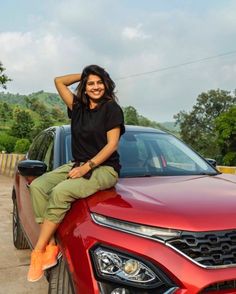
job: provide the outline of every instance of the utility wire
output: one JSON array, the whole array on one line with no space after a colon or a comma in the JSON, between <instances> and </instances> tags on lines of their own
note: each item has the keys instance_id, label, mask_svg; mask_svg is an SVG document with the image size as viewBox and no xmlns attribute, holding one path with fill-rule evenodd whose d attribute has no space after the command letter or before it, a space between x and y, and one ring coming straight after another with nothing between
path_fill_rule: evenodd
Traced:
<instances>
[{"instance_id":1,"label":"utility wire","mask_svg":"<svg viewBox=\"0 0 236 294\"><path fill-rule=\"evenodd\" d=\"M138 73L126 76L116 78L115 80L122 80L137 77L154 73L159 72L165 71L176 68L181 67L192 64L207 61L213 59L219 58L224 56L236 54L236 50L228 52L227 52L220 54L203 58L179 64L170 66L157 69L150 71Z\"/></svg>"}]
</instances>

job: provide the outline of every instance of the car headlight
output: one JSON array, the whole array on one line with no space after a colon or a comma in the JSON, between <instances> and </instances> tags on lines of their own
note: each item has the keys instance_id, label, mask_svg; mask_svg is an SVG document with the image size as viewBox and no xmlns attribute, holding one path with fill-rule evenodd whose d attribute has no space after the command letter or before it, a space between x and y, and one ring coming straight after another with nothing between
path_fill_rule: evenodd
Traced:
<instances>
[{"instance_id":1,"label":"car headlight","mask_svg":"<svg viewBox=\"0 0 236 294\"><path fill-rule=\"evenodd\" d=\"M167 283L168 285L172 284L168 278L162 272L157 269L150 263L142 260L135 256L132 256L126 253L99 245L96 247L91 249L91 254L95 272L99 280L103 279L111 281L117 284L124 284L137 287L146 288L155 288Z\"/></svg>"},{"instance_id":2,"label":"car headlight","mask_svg":"<svg viewBox=\"0 0 236 294\"><path fill-rule=\"evenodd\" d=\"M109 217L93 213L92 212L91 216L94 222L100 225L106 226L111 228L133 234L148 238L157 240L162 241L164 242L168 240L176 237L180 237L181 233L181 231L176 230L159 228L150 226L142 225L130 222L128 222Z\"/></svg>"},{"instance_id":3,"label":"car headlight","mask_svg":"<svg viewBox=\"0 0 236 294\"><path fill-rule=\"evenodd\" d=\"M96 260L97 268L101 275L115 276L119 279L124 280L140 283L150 283L158 279L154 272L140 261L132 258L127 257L121 254L115 253L101 248L97 248L94 253L94 256Z\"/></svg>"}]
</instances>

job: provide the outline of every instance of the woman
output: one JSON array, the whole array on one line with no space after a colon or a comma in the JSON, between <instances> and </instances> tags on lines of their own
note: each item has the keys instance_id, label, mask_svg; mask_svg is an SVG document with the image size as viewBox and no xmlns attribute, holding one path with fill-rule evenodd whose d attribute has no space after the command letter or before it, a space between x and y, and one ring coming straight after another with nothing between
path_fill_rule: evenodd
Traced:
<instances>
[{"instance_id":1,"label":"woman","mask_svg":"<svg viewBox=\"0 0 236 294\"><path fill-rule=\"evenodd\" d=\"M119 139L124 132L124 121L122 109L116 102L116 98L114 93L115 85L107 72L102 68L96 65L91 65L83 69L82 74L73 74L55 78L55 84L58 92L68 108L68 114L71 119L72 147L72 151L74 162L66 164L58 168L35 179L30 185L30 190L36 221L40 224L41 228L39 238L31 255L31 262L28 274L28 281L34 282L40 279L43 274L43 270L53 266L57 263L58 247L53 236L57 228L67 212L70 208L72 202L78 199L88 197L97 191L107 189L112 187L117 183L120 168L119 157L117 150ZM75 96L68 87L77 82L79 82Z\"/></svg>"}]
</instances>

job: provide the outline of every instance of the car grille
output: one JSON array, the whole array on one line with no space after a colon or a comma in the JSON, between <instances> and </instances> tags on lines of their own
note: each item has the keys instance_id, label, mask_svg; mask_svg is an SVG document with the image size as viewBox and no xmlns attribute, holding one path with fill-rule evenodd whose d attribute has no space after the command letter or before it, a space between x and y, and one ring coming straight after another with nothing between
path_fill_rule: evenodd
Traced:
<instances>
[{"instance_id":1,"label":"car grille","mask_svg":"<svg viewBox=\"0 0 236 294\"><path fill-rule=\"evenodd\" d=\"M167 242L170 246L177 250L191 259L196 263L201 266L206 267L226 267L236 265L236 230L229 231L217 231L196 233L194 232L185 232L183 231L180 238L171 240Z\"/></svg>"},{"instance_id":2,"label":"car grille","mask_svg":"<svg viewBox=\"0 0 236 294\"><path fill-rule=\"evenodd\" d=\"M227 281L211 284L213 285L210 285L202 290L200 293L201 294L214 291L219 291L223 290L236 289L236 280L230 280L232 281Z\"/></svg>"}]
</instances>

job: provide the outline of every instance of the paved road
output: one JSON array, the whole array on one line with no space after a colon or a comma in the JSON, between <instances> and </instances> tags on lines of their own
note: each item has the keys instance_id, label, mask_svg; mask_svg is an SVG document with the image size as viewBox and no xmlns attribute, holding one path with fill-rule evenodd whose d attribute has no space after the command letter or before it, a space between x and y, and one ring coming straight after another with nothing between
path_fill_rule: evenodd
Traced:
<instances>
[{"instance_id":1,"label":"paved road","mask_svg":"<svg viewBox=\"0 0 236 294\"><path fill-rule=\"evenodd\" d=\"M32 293L37 294L47 294L47 282L44 277L39 281L35 283L31 283L27 282L26 278L30 257L30 250L16 250L13 244L12 239L12 203L11 198L12 182L12 178L5 177L0 175L0 294L28 294Z\"/></svg>"}]
</instances>

